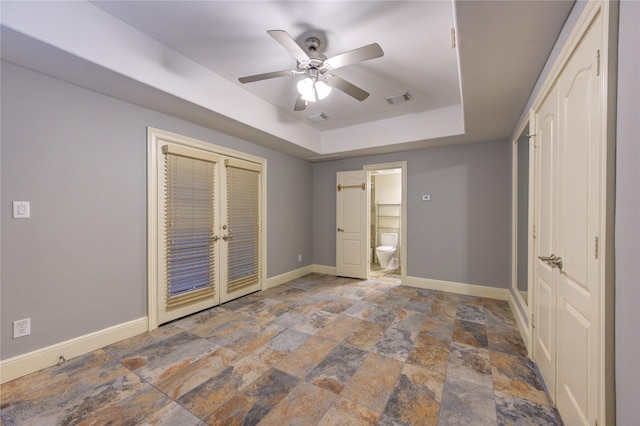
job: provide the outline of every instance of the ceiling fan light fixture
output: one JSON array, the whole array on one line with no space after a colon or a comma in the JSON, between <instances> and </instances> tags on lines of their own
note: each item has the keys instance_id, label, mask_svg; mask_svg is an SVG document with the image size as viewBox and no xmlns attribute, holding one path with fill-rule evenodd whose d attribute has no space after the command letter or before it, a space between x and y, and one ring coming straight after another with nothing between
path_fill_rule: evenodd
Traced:
<instances>
[{"instance_id":1,"label":"ceiling fan light fixture","mask_svg":"<svg viewBox=\"0 0 640 426\"><path fill-rule=\"evenodd\" d=\"M305 78L297 83L298 94L294 107L294 112L302 111L307 107L309 102L314 102L326 98L330 93L333 87L361 102L368 98L370 94L357 86L336 75L325 74L329 71L381 57L385 54L379 44L374 43L327 58L320 50L321 45L326 44L324 38L324 32L320 31L321 36L308 36L304 41L304 45L294 39L285 30L270 30L266 32L272 37L296 59L296 68L292 69L258 74L239 78L239 82L243 84L281 77L304 74ZM330 81L331 85L326 84Z\"/></svg>"},{"instance_id":2,"label":"ceiling fan light fixture","mask_svg":"<svg viewBox=\"0 0 640 426\"><path fill-rule=\"evenodd\" d=\"M300 80L297 84L297 89L303 100L310 102L316 102L316 97L314 92L313 81L311 78L307 78Z\"/></svg>"},{"instance_id":3,"label":"ceiling fan light fixture","mask_svg":"<svg viewBox=\"0 0 640 426\"><path fill-rule=\"evenodd\" d=\"M315 89L317 93L318 99L322 100L323 99L327 97L331 92L332 88L329 86L323 81L316 81L315 84Z\"/></svg>"},{"instance_id":4,"label":"ceiling fan light fixture","mask_svg":"<svg viewBox=\"0 0 640 426\"><path fill-rule=\"evenodd\" d=\"M311 102L315 102L322 99L326 98L331 92L331 88L325 82L321 81L315 81L309 77L302 80L297 83L297 89L301 96L304 101Z\"/></svg>"}]
</instances>

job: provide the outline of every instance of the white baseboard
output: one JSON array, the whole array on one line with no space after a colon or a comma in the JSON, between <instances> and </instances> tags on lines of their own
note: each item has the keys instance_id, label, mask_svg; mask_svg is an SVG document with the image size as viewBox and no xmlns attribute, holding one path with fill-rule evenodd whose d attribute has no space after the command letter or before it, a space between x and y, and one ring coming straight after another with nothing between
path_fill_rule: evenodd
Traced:
<instances>
[{"instance_id":1,"label":"white baseboard","mask_svg":"<svg viewBox=\"0 0 640 426\"><path fill-rule=\"evenodd\" d=\"M298 278L313 272L313 265L309 265L304 267L291 271L272 277L266 279L266 286L264 290L272 288L287 282Z\"/></svg>"},{"instance_id":2,"label":"white baseboard","mask_svg":"<svg viewBox=\"0 0 640 426\"><path fill-rule=\"evenodd\" d=\"M510 308L513 313L521 335L527 349L529 356L531 357L530 339L529 332L529 328L521 312L518 308L517 304L511 292L508 292L508 301Z\"/></svg>"},{"instance_id":3,"label":"white baseboard","mask_svg":"<svg viewBox=\"0 0 640 426\"><path fill-rule=\"evenodd\" d=\"M148 331L148 317L137 319L78 337L43 348L24 354L0 361L0 383L4 383L37 371L57 364L61 355L67 360L93 351L120 341Z\"/></svg>"},{"instance_id":4,"label":"white baseboard","mask_svg":"<svg viewBox=\"0 0 640 426\"><path fill-rule=\"evenodd\" d=\"M413 287L435 290L467 295L503 300L508 300L509 294L508 289L490 287L478 285L453 282L423 278L407 276L403 284Z\"/></svg>"},{"instance_id":5,"label":"white baseboard","mask_svg":"<svg viewBox=\"0 0 640 426\"><path fill-rule=\"evenodd\" d=\"M322 265L314 264L312 265L313 269L312 272L317 273L331 275L336 275L336 267L334 266L328 266Z\"/></svg>"}]
</instances>

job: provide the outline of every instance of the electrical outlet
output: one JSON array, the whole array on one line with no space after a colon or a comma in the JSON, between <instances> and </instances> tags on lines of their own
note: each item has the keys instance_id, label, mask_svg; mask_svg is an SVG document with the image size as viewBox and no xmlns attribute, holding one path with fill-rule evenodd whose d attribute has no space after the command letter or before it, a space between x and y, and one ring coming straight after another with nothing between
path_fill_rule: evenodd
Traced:
<instances>
[{"instance_id":1,"label":"electrical outlet","mask_svg":"<svg viewBox=\"0 0 640 426\"><path fill-rule=\"evenodd\" d=\"M26 336L30 334L30 318L19 320L13 322L13 339L18 338Z\"/></svg>"}]
</instances>

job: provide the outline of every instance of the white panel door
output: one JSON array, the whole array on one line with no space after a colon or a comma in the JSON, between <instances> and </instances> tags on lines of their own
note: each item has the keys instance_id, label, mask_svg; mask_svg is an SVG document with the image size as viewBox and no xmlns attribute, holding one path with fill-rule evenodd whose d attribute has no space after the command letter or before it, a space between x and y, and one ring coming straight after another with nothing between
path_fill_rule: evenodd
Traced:
<instances>
[{"instance_id":1,"label":"white panel door","mask_svg":"<svg viewBox=\"0 0 640 426\"><path fill-rule=\"evenodd\" d=\"M367 264L368 254L366 227L366 171L361 171L337 172L336 203L337 209L336 226L336 274L340 276L367 279Z\"/></svg>"},{"instance_id":2,"label":"white panel door","mask_svg":"<svg viewBox=\"0 0 640 426\"><path fill-rule=\"evenodd\" d=\"M558 81L560 93L559 129L561 133L561 149L559 153L556 186L559 192L558 229L557 253L562 257L563 265L558 271L558 350L557 405L566 424L594 424L598 418L599 360L599 261L596 255L599 232L602 197L601 192L601 157L603 142L600 118L600 79L597 68L597 57L600 49L601 31L601 18L594 23L567 64Z\"/></svg>"},{"instance_id":3,"label":"white panel door","mask_svg":"<svg viewBox=\"0 0 640 426\"><path fill-rule=\"evenodd\" d=\"M600 331L600 261L598 257L598 242L604 198L602 194L604 137L602 131L601 117L602 99L601 84L597 62L601 47L601 18L597 17L570 57L551 91L535 114L536 136L536 225L534 297L534 359L537 363L552 398L556 404L565 423L571 425L593 425L600 418L599 393L601 388Z\"/></svg>"},{"instance_id":4,"label":"white panel door","mask_svg":"<svg viewBox=\"0 0 640 426\"><path fill-rule=\"evenodd\" d=\"M547 257L554 253L557 230L555 217L556 207L556 191L554 191L554 162L557 151L558 121L558 89L555 85L535 115L535 180L536 184L535 195L535 230L534 251L535 259L533 316L534 320L533 339L533 358L538 365L551 397L555 402L557 323L556 319L557 277L554 268L548 261L541 260L541 257Z\"/></svg>"}]
</instances>

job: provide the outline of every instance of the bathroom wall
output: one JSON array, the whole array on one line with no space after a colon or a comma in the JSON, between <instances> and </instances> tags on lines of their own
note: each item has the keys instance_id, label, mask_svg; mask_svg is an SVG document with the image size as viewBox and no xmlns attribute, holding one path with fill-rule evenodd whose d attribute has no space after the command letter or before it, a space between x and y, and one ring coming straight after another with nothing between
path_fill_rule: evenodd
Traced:
<instances>
[{"instance_id":1,"label":"bathroom wall","mask_svg":"<svg viewBox=\"0 0 640 426\"><path fill-rule=\"evenodd\" d=\"M377 203L384 204L401 204L401 183L402 177L401 173L395 173L393 174L382 174L376 175L375 188L375 197Z\"/></svg>"}]
</instances>

